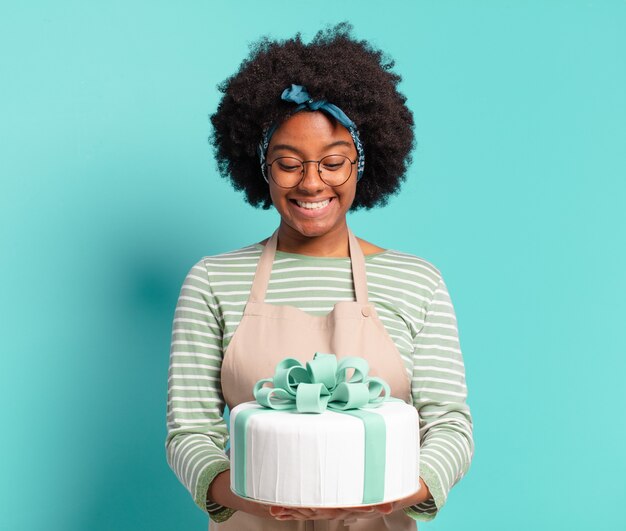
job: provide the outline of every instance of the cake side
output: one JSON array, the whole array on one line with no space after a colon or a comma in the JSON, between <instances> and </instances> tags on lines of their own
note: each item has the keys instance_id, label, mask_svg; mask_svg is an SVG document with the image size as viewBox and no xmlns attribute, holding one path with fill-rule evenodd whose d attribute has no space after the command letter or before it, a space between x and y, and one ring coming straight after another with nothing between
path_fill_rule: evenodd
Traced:
<instances>
[{"instance_id":1,"label":"cake side","mask_svg":"<svg viewBox=\"0 0 626 531\"><path fill-rule=\"evenodd\" d=\"M296 506L321 507L336 507L364 505L364 492L379 492L380 496L373 503L396 500L413 493L419 488L419 423L416 409L402 402L386 402L378 408L357 410L367 416L378 415L383 429L376 439L370 427L366 438L366 428L363 420L347 412L328 410L320 414L304 414L293 411L280 411L267 409L253 402L238 405L231 413L231 488L236 494L268 503ZM378 472L373 473L376 461L380 466ZM363 485L369 476L371 484ZM366 456L366 447L370 453Z\"/></svg>"}]
</instances>

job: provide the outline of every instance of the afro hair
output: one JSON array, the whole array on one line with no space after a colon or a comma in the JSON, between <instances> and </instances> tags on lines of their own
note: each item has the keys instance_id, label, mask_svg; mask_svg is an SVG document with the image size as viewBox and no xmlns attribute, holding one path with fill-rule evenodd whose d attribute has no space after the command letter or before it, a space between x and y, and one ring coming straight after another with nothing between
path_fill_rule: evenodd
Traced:
<instances>
[{"instance_id":1,"label":"afro hair","mask_svg":"<svg viewBox=\"0 0 626 531\"><path fill-rule=\"evenodd\" d=\"M411 159L410 155L414 142L412 113L405 104L406 99L396 88L402 77L391 71L395 62L366 41L353 39L351 24L345 22L318 32L309 44L303 43L300 32L289 40L277 41L264 37L251 46L250 56L242 62L238 71L218 86L223 95L216 112L211 117L213 132L211 139L220 175L230 180L235 189L244 191L247 203L267 210L272 204L267 184L262 176L256 150L265 128L285 120L294 112L294 105L281 99L282 91L293 84L303 85L314 100L324 99L342 109L357 126L365 155L365 169L350 210L385 205L389 196L398 192Z\"/></svg>"}]
</instances>

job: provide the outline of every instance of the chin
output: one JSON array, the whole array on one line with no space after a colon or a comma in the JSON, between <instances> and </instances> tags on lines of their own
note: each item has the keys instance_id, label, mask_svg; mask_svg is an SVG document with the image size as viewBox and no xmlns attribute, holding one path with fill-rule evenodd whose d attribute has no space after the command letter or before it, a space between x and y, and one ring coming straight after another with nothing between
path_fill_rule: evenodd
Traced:
<instances>
[{"instance_id":1,"label":"chin","mask_svg":"<svg viewBox=\"0 0 626 531\"><path fill-rule=\"evenodd\" d=\"M303 236L310 238L313 238L325 235L331 230L327 228L295 228L296 231Z\"/></svg>"},{"instance_id":2,"label":"chin","mask_svg":"<svg viewBox=\"0 0 626 531\"><path fill-rule=\"evenodd\" d=\"M304 225L296 223L289 223L289 220L284 222L294 231L305 237L309 238L313 238L323 236L328 233L332 231L337 225L325 224L321 225Z\"/></svg>"}]
</instances>

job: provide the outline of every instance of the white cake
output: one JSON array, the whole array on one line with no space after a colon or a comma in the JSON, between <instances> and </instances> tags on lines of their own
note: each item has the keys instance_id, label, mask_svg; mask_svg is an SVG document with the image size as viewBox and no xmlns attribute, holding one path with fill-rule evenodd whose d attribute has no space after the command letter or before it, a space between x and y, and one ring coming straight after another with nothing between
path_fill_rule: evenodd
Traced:
<instances>
[{"instance_id":1,"label":"white cake","mask_svg":"<svg viewBox=\"0 0 626 531\"><path fill-rule=\"evenodd\" d=\"M368 442L365 441L366 421L347 412L328 410L319 414L304 413L267 409L255 402L246 402L234 408L230 416L231 460L231 488L237 495L270 504L309 507L337 507L369 505L401 499L417 491L419 487L419 417L414 407L399 400L385 402L380 407L356 410L358 415L362 410L377 427L378 435L373 437L373 428L368 428ZM367 465L365 453L366 445L369 449ZM237 419L241 415L237 428Z\"/></svg>"}]
</instances>

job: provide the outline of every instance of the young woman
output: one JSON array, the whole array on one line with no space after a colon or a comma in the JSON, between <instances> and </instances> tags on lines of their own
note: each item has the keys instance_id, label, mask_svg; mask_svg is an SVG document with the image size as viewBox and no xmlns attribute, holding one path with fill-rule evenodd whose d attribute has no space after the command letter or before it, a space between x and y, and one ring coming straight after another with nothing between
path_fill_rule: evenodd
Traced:
<instances>
[{"instance_id":1,"label":"young woman","mask_svg":"<svg viewBox=\"0 0 626 531\"><path fill-rule=\"evenodd\" d=\"M467 472L473 453L472 427L454 310L440 271L426 260L355 238L346 223L346 212L381 205L401 188L413 145L413 118L396 86L401 78L391 70L393 63L367 42L355 40L347 23L318 33L310 44L303 43L299 35L286 41L261 40L235 74L220 86L224 96L213 118L213 140L220 171L253 206L276 209L282 220L271 238L232 252L204 258L194 265L184 281L175 314L170 362L166 444L168 463L199 505L211 518L210 530L309 529L392 530L415 529L415 520L431 520L442 507L452 486ZM254 382L269 376L286 352L305 361L323 344L335 344L338 357L356 352L368 360L372 372L389 382L392 395L414 405L420 413L420 490L403 499L375 506L330 509L274 507L238 497L230 491L230 464L225 449L229 437L223 410L252 399ZM342 302L342 312L335 312L337 302Z\"/></svg>"}]
</instances>

